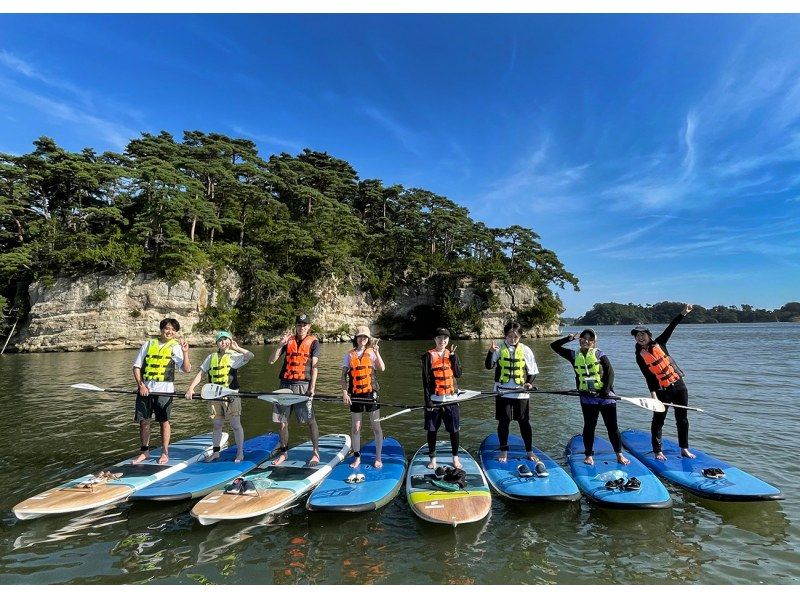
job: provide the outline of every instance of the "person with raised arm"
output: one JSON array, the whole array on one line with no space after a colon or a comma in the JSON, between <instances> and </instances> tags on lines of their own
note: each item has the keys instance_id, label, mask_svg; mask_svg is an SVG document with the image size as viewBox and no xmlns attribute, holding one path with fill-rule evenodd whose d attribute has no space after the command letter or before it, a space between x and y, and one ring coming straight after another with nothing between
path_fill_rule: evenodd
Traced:
<instances>
[{"instance_id":1,"label":"person with raised arm","mask_svg":"<svg viewBox=\"0 0 800 598\"><path fill-rule=\"evenodd\" d=\"M546 467L532 450L532 430L529 413L529 395L523 391L533 389L533 382L539 370L532 350L520 341L523 331L521 324L512 320L504 326L504 340L499 345L493 340L484 362L486 369L495 369L494 382L494 389L498 394L495 399L495 418L498 422L497 433L500 449L498 461L502 463L507 461L510 421L517 421L528 459L534 462L536 474L540 476L547 475ZM518 389L519 393L511 392Z\"/></svg>"},{"instance_id":2,"label":"person with raised arm","mask_svg":"<svg viewBox=\"0 0 800 598\"><path fill-rule=\"evenodd\" d=\"M612 398L614 394L613 390L614 372L608 356L596 348L597 334L593 329L589 328L582 331L579 335L571 334L564 338L555 341L550 345L553 350L572 364L574 370L576 387L579 394L584 423L582 433L585 455L584 464L593 465L593 445L598 416L602 416L609 438L618 462L624 465L629 464L629 460L623 455L621 439L617 421L616 401ZM578 338L580 347L578 351L568 349L563 345Z\"/></svg>"},{"instance_id":3,"label":"person with raised arm","mask_svg":"<svg viewBox=\"0 0 800 598\"><path fill-rule=\"evenodd\" d=\"M174 390L175 367L188 374L191 370L188 341L179 336L180 324L175 318L164 318L159 324L160 336L149 340L142 345L133 364L133 374L138 390L136 401L134 421L139 423L140 435L140 454L131 461L136 465L149 458L149 448L151 420L154 416L160 426L162 446L162 451L158 460L158 464L166 464L169 459L169 448L171 428L170 419Z\"/></svg>"},{"instance_id":4,"label":"person with raised arm","mask_svg":"<svg viewBox=\"0 0 800 598\"><path fill-rule=\"evenodd\" d=\"M185 394L187 399L192 399L196 385L201 381L203 374L207 374L210 383L233 389L239 389L237 371L253 358L253 353L239 346L228 331L219 331L215 338L217 351L207 356L201 365L200 370L190 384ZM223 423L227 419L233 431L237 448L236 463L243 461L244 430L241 423L242 407L241 396L235 395L228 398L227 402L208 402L208 408L213 424L213 452L205 461L209 462L219 459Z\"/></svg>"},{"instance_id":5,"label":"person with raised arm","mask_svg":"<svg viewBox=\"0 0 800 598\"><path fill-rule=\"evenodd\" d=\"M354 460L349 467L356 468L361 465L361 435L362 413L368 413L375 439L375 455L374 468L382 468L382 454L383 435L380 423L380 405L377 404L379 387L376 371L385 371L385 365L379 350L379 339L372 339L368 326L358 326L353 339L353 349L344 354L341 379L343 403L350 406L352 424L351 435Z\"/></svg>"},{"instance_id":6,"label":"person with raised arm","mask_svg":"<svg viewBox=\"0 0 800 598\"><path fill-rule=\"evenodd\" d=\"M693 308L692 304L686 304L682 310L659 336L653 339L651 331L645 326L637 326L630 331L636 342L635 348L636 362L644 377L652 397L658 399L663 403L688 406L688 390L683 380L684 375L668 352L666 345L676 327ZM696 458L689 448L689 432L688 409L674 409L675 418L681 455L686 458ZM662 431L669 407L663 412L654 412L651 424L651 436L652 446L656 459L664 462L666 458L662 451Z\"/></svg>"},{"instance_id":7,"label":"person with raised arm","mask_svg":"<svg viewBox=\"0 0 800 598\"><path fill-rule=\"evenodd\" d=\"M462 465L458 456L460 437L460 407L458 403L448 404L434 401L435 398L443 399L458 392L457 380L462 374L461 364L455 351L455 346L448 348L450 333L447 328L437 328L434 339L435 345L422 356L422 382L425 407L424 414L424 429L426 430L429 455L428 469L436 469L436 447L437 433L443 422L449 434L454 467L461 469Z\"/></svg>"},{"instance_id":8,"label":"person with raised arm","mask_svg":"<svg viewBox=\"0 0 800 598\"><path fill-rule=\"evenodd\" d=\"M309 427L313 448L312 456L308 463L309 468L319 464L319 432L313 405L313 400L318 372L318 363L320 351L319 340L309 333L311 324L309 317L305 314L297 316L295 330L284 333L277 348L268 363L273 364L284 354L284 361L279 376L281 388L289 388L293 394L309 396L307 401L290 405L273 405L273 422L278 423L281 444L280 453L272 464L279 465L285 461L288 448L290 417L293 413L298 423L306 423Z\"/></svg>"}]
</instances>

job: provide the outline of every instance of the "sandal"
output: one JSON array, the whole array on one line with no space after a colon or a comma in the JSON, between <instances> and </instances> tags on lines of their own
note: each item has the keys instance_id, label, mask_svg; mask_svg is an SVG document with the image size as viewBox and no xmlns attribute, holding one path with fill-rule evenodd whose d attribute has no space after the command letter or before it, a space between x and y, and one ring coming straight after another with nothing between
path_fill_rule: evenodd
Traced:
<instances>
[{"instance_id":1,"label":"sandal","mask_svg":"<svg viewBox=\"0 0 800 598\"><path fill-rule=\"evenodd\" d=\"M631 477L623 486L624 490L628 491L639 490L641 487L641 481L635 477Z\"/></svg>"},{"instance_id":2,"label":"sandal","mask_svg":"<svg viewBox=\"0 0 800 598\"><path fill-rule=\"evenodd\" d=\"M518 473L520 477L533 477L533 474L530 469L526 464L520 464L517 468Z\"/></svg>"},{"instance_id":3,"label":"sandal","mask_svg":"<svg viewBox=\"0 0 800 598\"><path fill-rule=\"evenodd\" d=\"M346 483L351 484L356 483L357 474L350 474L345 480Z\"/></svg>"},{"instance_id":4,"label":"sandal","mask_svg":"<svg viewBox=\"0 0 800 598\"><path fill-rule=\"evenodd\" d=\"M604 488L614 490L612 489L622 488L626 481L622 478L618 478L616 479L607 481Z\"/></svg>"},{"instance_id":5,"label":"sandal","mask_svg":"<svg viewBox=\"0 0 800 598\"><path fill-rule=\"evenodd\" d=\"M720 479L725 477L725 473L719 468L707 468L702 470L702 474L706 477L712 479Z\"/></svg>"},{"instance_id":6,"label":"sandal","mask_svg":"<svg viewBox=\"0 0 800 598\"><path fill-rule=\"evenodd\" d=\"M355 483L361 483L365 480L365 476L363 473L359 473L355 475Z\"/></svg>"}]
</instances>

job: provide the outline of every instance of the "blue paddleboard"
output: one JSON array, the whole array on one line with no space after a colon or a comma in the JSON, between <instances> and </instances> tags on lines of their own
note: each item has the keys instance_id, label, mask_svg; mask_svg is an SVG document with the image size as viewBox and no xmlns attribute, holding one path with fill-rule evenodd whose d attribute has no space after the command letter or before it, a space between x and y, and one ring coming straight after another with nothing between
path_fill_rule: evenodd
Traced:
<instances>
[{"instance_id":1,"label":"blue paddleboard","mask_svg":"<svg viewBox=\"0 0 800 598\"><path fill-rule=\"evenodd\" d=\"M748 501L782 499L783 497L779 489L721 460L693 448L690 450L697 456L693 459L681 457L679 445L670 439L662 439L662 451L668 460L662 462L656 459L652 450L650 433L639 430L626 430L622 435L622 441L625 447L659 476L699 496L722 501ZM713 469L720 469L724 475L719 478L714 477Z\"/></svg>"},{"instance_id":2,"label":"blue paddleboard","mask_svg":"<svg viewBox=\"0 0 800 598\"><path fill-rule=\"evenodd\" d=\"M666 488L658 478L634 456L623 453L631 462L627 465L618 464L612 447L608 440L596 436L594 442L594 465L584 464L584 445L581 435L575 435L568 444L565 451L572 476L580 490L591 501L609 508L667 508L671 506L672 500ZM637 489L625 489L621 487L608 488L607 483L622 479L624 484L634 477L639 480L641 486Z\"/></svg>"},{"instance_id":3,"label":"blue paddleboard","mask_svg":"<svg viewBox=\"0 0 800 598\"><path fill-rule=\"evenodd\" d=\"M528 459L522 439L511 434L508 441L509 447L507 462L503 463L498 461L500 451L497 434L491 434L484 439L479 450L480 461L490 486L500 495L510 499L524 501L572 501L580 499L580 491L570 476L549 456L533 445L532 450L545 465L549 474L547 477L537 477L534 471L535 464ZM533 473L532 477L521 476L517 469L524 463Z\"/></svg>"},{"instance_id":4,"label":"blue paddleboard","mask_svg":"<svg viewBox=\"0 0 800 598\"><path fill-rule=\"evenodd\" d=\"M349 467L354 459L352 455L335 467L331 473L311 494L307 503L307 508L314 511L330 511L359 512L376 510L387 504L398 494L403 482L406 465L405 453L398 441L392 438L384 438L381 457L382 467L378 469L374 468L375 446L374 440L361 448L361 464L356 468ZM351 483L346 480L353 474L363 474L364 480L359 482Z\"/></svg>"},{"instance_id":5,"label":"blue paddleboard","mask_svg":"<svg viewBox=\"0 0 800 598\"><path fill-rule=\"evenodd\" d=\"M179 473L140 489L130 496L130 500L159 500L164 501L189 499L204 496L217 489L221 488L239 476L252 470L268 458L278 448L280 440L278 433L271 432L244 441L244 460L238 464L234 462L238 448L234 446L221 451L219 459L209 463L201 460L185 468Z\"/></svg>"}]
</instances>

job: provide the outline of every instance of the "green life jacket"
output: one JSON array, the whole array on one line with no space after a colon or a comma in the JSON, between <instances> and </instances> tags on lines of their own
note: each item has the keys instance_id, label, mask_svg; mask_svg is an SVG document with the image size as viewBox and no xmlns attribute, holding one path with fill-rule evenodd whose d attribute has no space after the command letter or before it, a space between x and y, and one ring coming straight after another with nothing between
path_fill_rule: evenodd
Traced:
<instances>
[{"instance_id":1,"label":"green life jacket","mask_svg":"<svg viewBox=\"0 0 800 598\"><path fill-rule=\"evenodd\" d=\"M590 348L585 355L581 350L577 351L575 356L574 367L578 381L578 390L586 392L598 391L602 389L603 385L601 378L601 365L596 355L597 348ZM592 389L589 388L588 380L593 380L594 384Z\"/></svg>"},{"instance_id":2,"label":"green life jacket","mask_svg":"<svg viewBox=\"0 0 800 598\"><path fill-rule=\"evenodd\" d=\"M231 371L231 355L227 351L220 360L219 353L216 352L212 354L208 373L210 382L216 384L229 387L230 381L229 375Z\"/></svg>"},{"instance_id":3,"label":"green life jacket","mask_svg":"<svg viewBox=\"0 0 800 598\"><path fill-rule=\"evenodd\" d=\"M170 382L174 381L174 373L175 365L172 359L172 349L178 342L173 339L169 340L159 348L159 339L150 339L147 352L144 361L142 379L146 381Z\"/></svg>"},{"instance_id":4,"label":"green life jacket","mask_svg":"<svg viewBox=\"0 0 800 598\"><path fill-rule=\"evenodd\" d=\"M524 358L524 350L521 343L516 345L513 357L506 343L504 343L500 350L500 355L497 363L500 368L498 382L505 383L511 380L520 385L524 384L526 380L526 366Z\"/></svg>"}]
</instances>

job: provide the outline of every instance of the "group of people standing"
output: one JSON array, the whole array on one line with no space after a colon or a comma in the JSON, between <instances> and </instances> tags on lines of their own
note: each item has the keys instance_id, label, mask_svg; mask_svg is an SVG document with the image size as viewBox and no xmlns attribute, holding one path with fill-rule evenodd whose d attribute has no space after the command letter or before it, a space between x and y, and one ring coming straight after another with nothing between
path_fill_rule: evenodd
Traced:
<instances>
[{"instance_id":1,"label":"group of people standing","mask_svg":"<svg viewBox=\"0 0 800 598\"><path fill-rule=\"evenodd\" d=\"M161 336L143 343L132 368L138 389L135 418L140 427L141 452L132 462L137 463L149 458L150 422L154 415L161 428L162 452L158 463L167 463L170 432L169 419L174 393L174 370L191 371L188 342L178 336L180 324L170 317L160 322ZM506 462L511 421L517 421L527 455L539 476L547 475L546 468L533 451L529 399L538 370L533 350L521 341L523 331L519 322L511 321L504 326L504 339L499 343L492 341L485 358L485 368L494 370L495 415L500 452L499 461ZM593 464L594 431L601 415L619 463L629 463L622 452L614 391L614 371L608 356L597 348L597 334L590 328L554 341L551 348L571 363L584 420L583 435L586 464ZM313 406L321 344L310 332L311 321L307 315L297 316L294 331L287 331L269 360L271 364L284 357L279 376L280 387L309 399L290 405L273 405L273 422L279 425L280 449L272 464L279 465L287 459L290 417L309 426L313 450L308 466L319 464L319 431ZM372 337L367 326L358 326L352 340L353 348L343 356L340 381L343 402L351 410L352 468L360 466L362 415L367 413L375 439L375 468L382 468L381 451L384 436L381 429L378 373L386 370L377 339ZM436 468L436 438L442 423L449 434L454 467L462 467L458 457L460 425L460 404L446 400L457 393L462 367L447 328L436 329L433 346L421 358L424 418L429 454L428 468ZM689 303L655 340L648 328L639 325L630 332L635 338L635 357L653 398L669 404L688 406L688 393L681 371L665 347L677 324L693 309ZM196 386L206 376L209 382L233 389L238 389L237 371L253 358L253 353L239 346L228 331L220 331L215 338L217 350L206 357L184 395L193 399ZM213 451L208 460L218 460L224 420L230 423L238 449L236 462L243 460L244 431L241 422L241 399L234 395L230 401L208 404L213 426ZM682 456L693 459L688 443L688 420L685 409L674 409ZM654 414L651 426L652 446L656 459L665 460L661 447L661 437L667 411ZM565 346L577 338L580 346L576 351Z\"/></svg>"}]
</instances>

